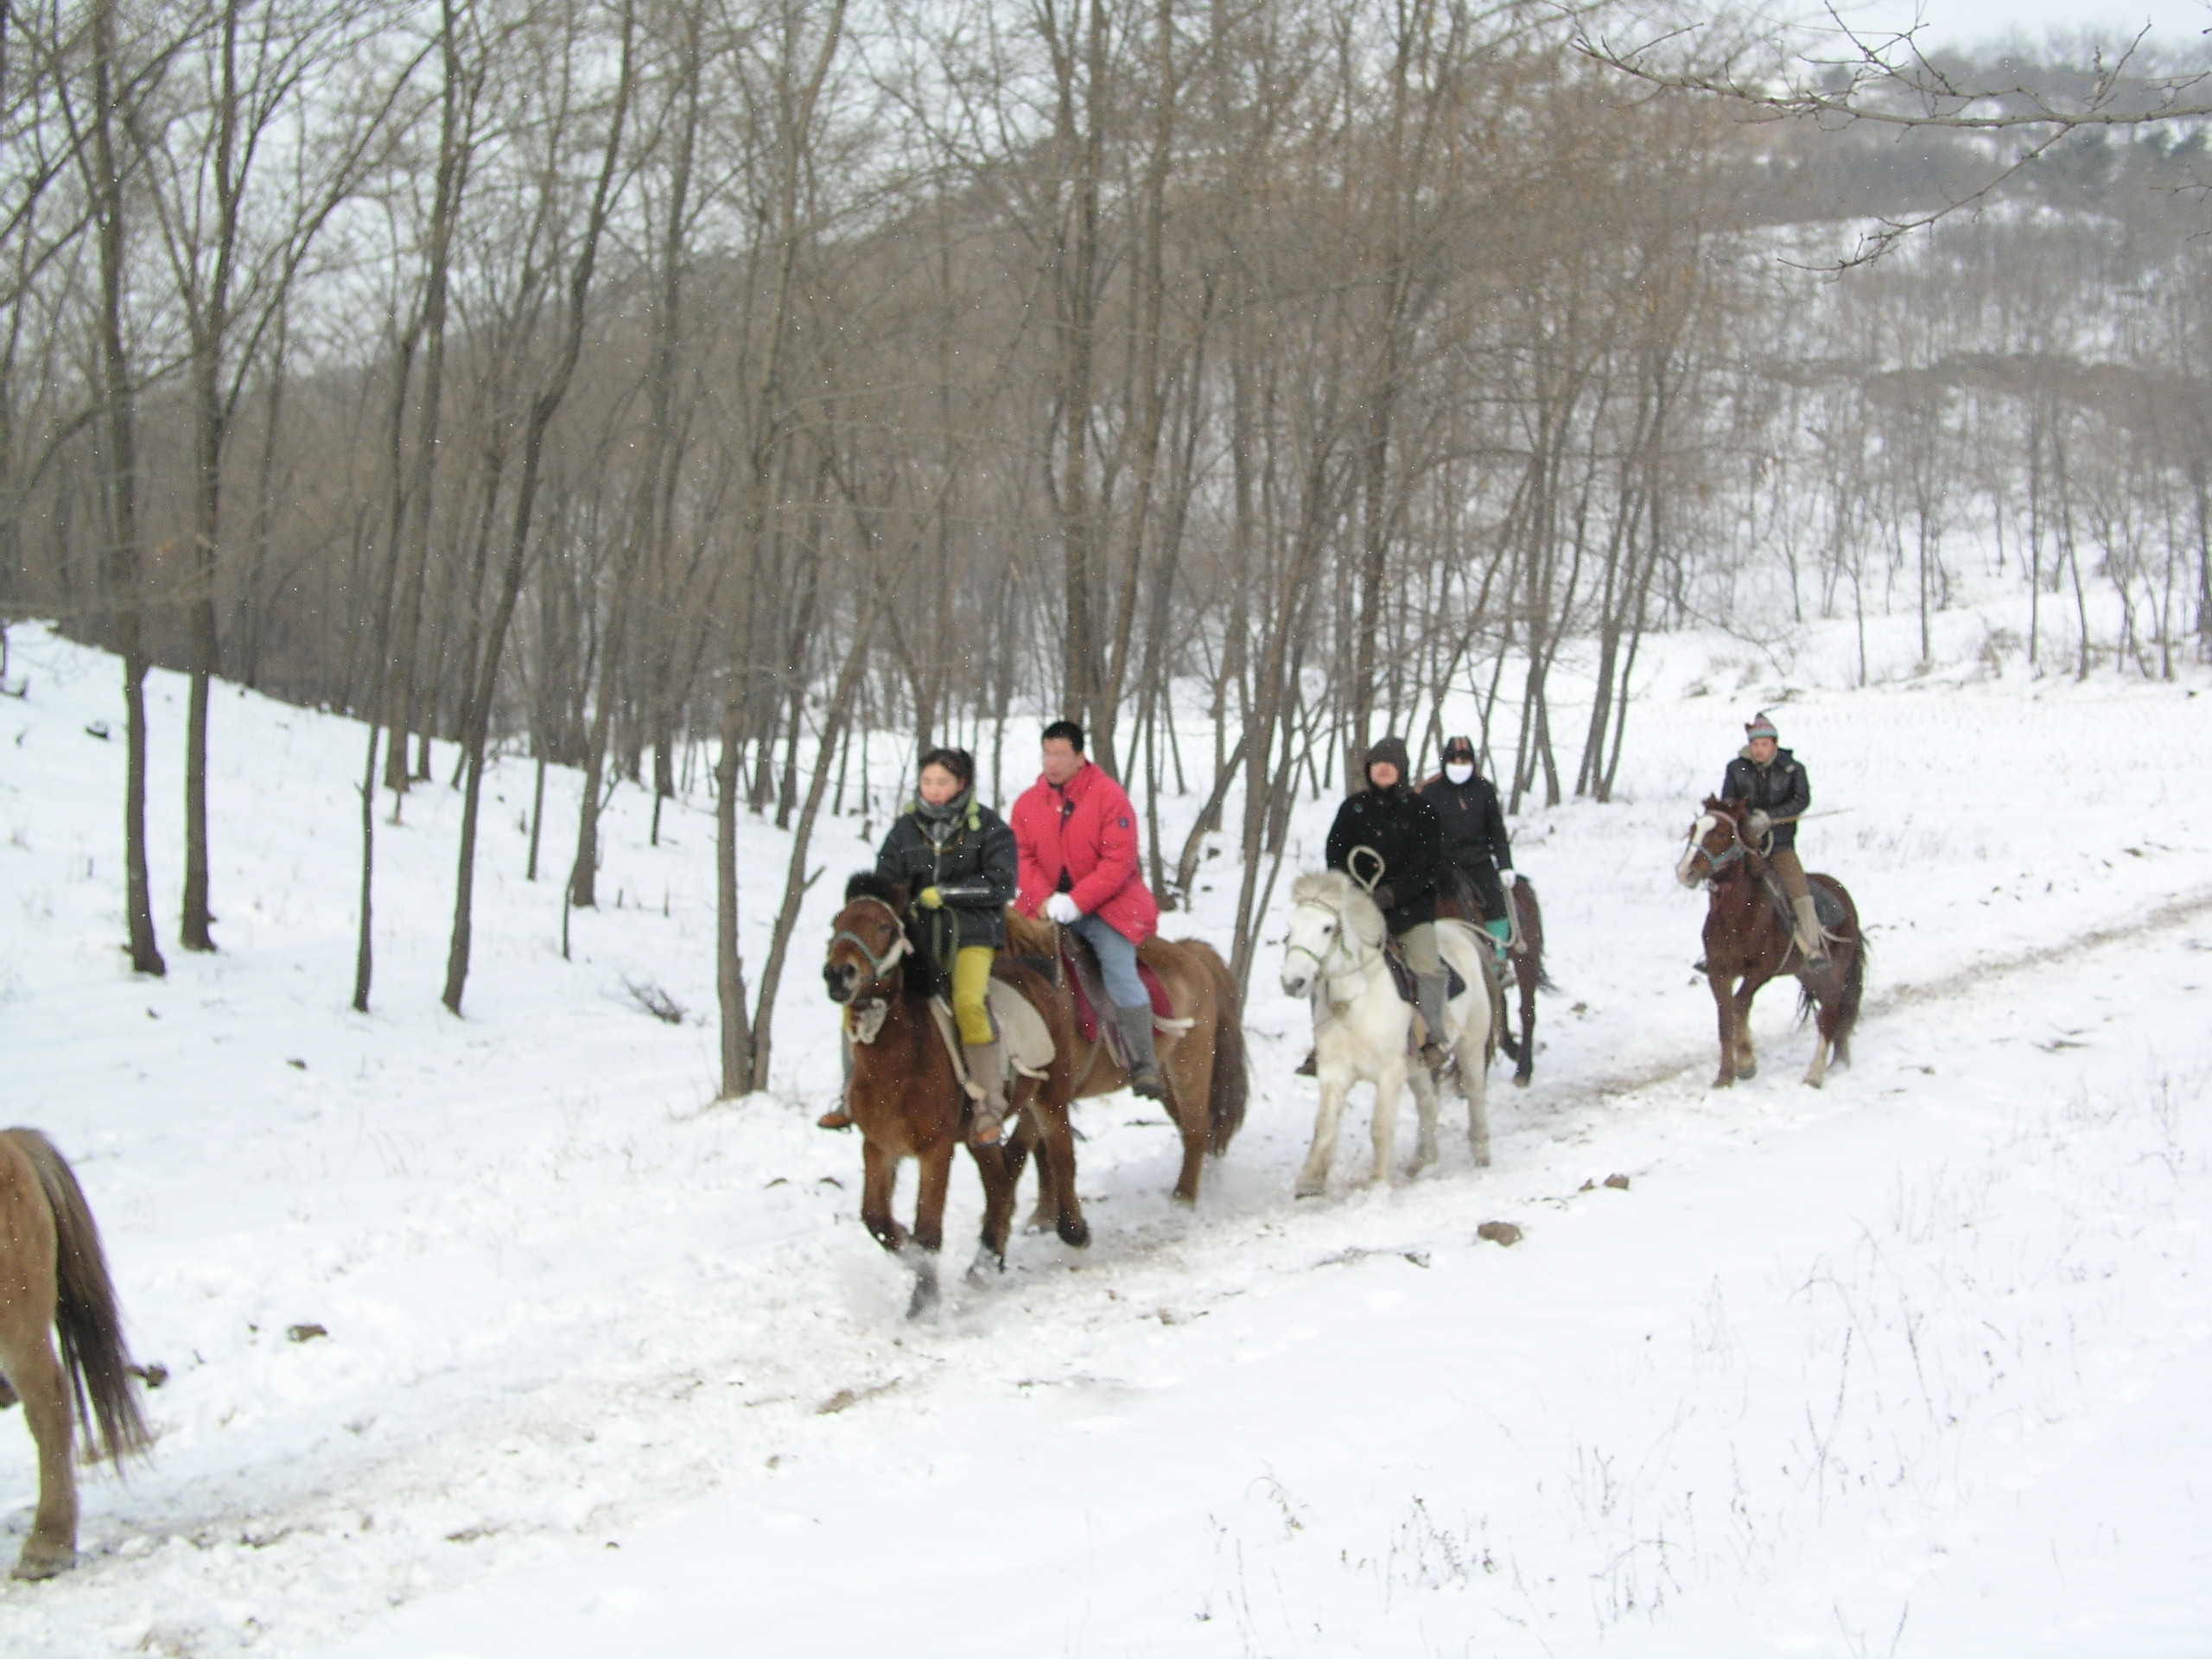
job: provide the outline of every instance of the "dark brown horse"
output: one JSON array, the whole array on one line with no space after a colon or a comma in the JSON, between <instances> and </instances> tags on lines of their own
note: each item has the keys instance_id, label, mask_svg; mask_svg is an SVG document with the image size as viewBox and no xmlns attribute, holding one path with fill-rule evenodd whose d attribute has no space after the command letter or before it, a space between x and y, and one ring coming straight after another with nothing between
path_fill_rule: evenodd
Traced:
<instances>
[{"instance_id":1,"label":"dark brown horse","mask_svg":"<svg viewBox=\"0 0 2212 1659\"><path fill-rule=\"evenodd\" d=\"M1535 890L1525 877L1518 877L1509 893L1521 938L1509 953L1519 993L1520 1032L1516 1037L1505 1014L1501 995L1493 1011L1499 1045L1516 1063L1513 1083L1526 1088L1532 1079L1537 991L1554 989L1543 963L1544 932L1541 907ZM1440 918L1459 918L1482 931L1483 920L1479 906L1456 871L1449 871L1437 887L1436 910Z\"/></svg>"},{"instance_id":2,"label":"dark brown horse","mask_svg":"<svg viewBox=\"0 0 2212 1659\"><path fill-rule=\"evenodd\" d=\"M78 1515L73 1454L73 1429L81 1424L95 1459L116 1461L144 1450L150 1441L140 1412L118 1308L95 1223L71 1168L45 1136L36 1130L18 1128L0 1132L0 1406L19 1395L40 1457L40 1497L30 1530L13 1573L19 1579L45 1579L66 1570L74 1563Z\"/></svg>"},{"instance_id":3,"label":"dark brown horse","mask_svg":"<svg viewBox=\"0 0 2212 1659\"><path fill-rule=\"evenodd\" d=\"M1182 1137L1184 1155L1173 1196L1185 1205L1197 1203L1205 1155L1224 1154L1243 1121L1249 1090L1246 1053L1241 1024L1241 999L1229 967L1211 946L1199 940L1172 941L1154 936L1138 949L1140 963L1155 974L1166 991L1174 1020L1190 1022L1185 1030L1156 1032L1156 1046L1169 1116ZM1128 1078L1105 1040L1103 1018L1098 1036L1088 1043L1076 1038L1072 1099L1104 1096L1127 1086ZM1053 924L1029 918L1008 909L1008 952L1058 971L1059 931ZM1040 1160L1038 1218L1046 1217L1058 1199L1050 1184L1055 1173ZM1071 995L1056 982L1056 995L1067 1006Z\"/></svg>"},{"instance_id":4,"label":"dark brown horse","mask_svg":"<svg viewBox=\"0 0 2212 1659\"><path fill-rule=\"evenodd\" d=\"M1867 950L1853 902L1843 885L1824 874L1808 875L1817 901L1826 895L1841 919L1824 924L1828 939L1827 963L1819 969L1808 969L1783 912L1778 908L1779 881L1743 827L1748 804L1707 798L1675 871L1684 887L1707 886L1709 907L1702 934L1708 981L1718 1008L1720 1059L1715 1088L1754 1076L1758 1068L1748 1022L1754 996L1769 980L1786 972L1798 978L1801 1016L1816 1008L1819 1042L1803 1083L1819 1088L1831 1058L1849 1065L1849 1040L1861 1007Z\"/></svg>"},{"instance_id":5,"label":"dark brown horse","mask_svg":"<svg viewBox=\"0 0 2212 1659\"><path fill-rule=\"evenodd\" d=\"M966 1137L971 1106L920 984L906 972L905 889L868 872L849 881L845 906L835 919L823 974L830 999L849 1007L853 1065L845 1107L863 1136L862 1221L884 1249L909 1257L917 1275L908 1315L918 1315L938 1297L936 1266L954 1151ZM1033 1148L1041 1171L1051 1171L1058 1235L1074 1247L1090 1242L1076 1190L1074 1142L1067 1116L1075 1039L1065 1000L1033 967L1001 958L994 973L1014 984L1043 1017L1054 1041L1055 1058L1042 1081L1009 1071L1006 1144L969 1147L982 1180L986 1202L980 1249L969 1277L979 1282L992 1264L1002 1269L1020 1169ZM921 1174L912 1235L893 1217L897 1166L907 1157L918 1160Z\"/></svg>"}]
</instances>

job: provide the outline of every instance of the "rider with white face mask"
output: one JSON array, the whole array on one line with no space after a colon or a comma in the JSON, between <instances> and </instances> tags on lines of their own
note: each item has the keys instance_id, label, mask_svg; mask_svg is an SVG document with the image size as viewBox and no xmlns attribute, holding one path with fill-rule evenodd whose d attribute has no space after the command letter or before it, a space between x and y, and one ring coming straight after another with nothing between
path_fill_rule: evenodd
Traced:
<instances>
[{"instance_id":1,"label":"rider with white face mask","mask_svg":"<svg viewBox=\"0 0 2212 1659\"><path fill-rule=\"evenodd\" d=\"M1459 878L1480 912L1483 925L1502 963L1512 935L1505 894L1516 880L1510 842L1498 796L1492 783L1478 773L1475 747L1467 736L1452 736L1445 744L1443 773L1425 785L1421 793L1433 805L1442 825L1444 861Z\"/></svg>"}]
</instances>

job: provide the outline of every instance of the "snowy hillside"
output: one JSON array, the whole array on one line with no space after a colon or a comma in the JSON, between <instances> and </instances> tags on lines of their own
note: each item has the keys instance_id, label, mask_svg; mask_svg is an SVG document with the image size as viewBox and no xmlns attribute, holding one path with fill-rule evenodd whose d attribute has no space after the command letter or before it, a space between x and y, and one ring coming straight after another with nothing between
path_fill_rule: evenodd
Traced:
<instances>
[{"instance_id":1,"label":"snowy hillside","mask_svg":"<svg viewBox=\"0 0 2212 1659\"><path fill-rule=\"evenodd\" d=\"M212 785L217 957L169 950L166 980L134 979L119 949L122 715L110 659L19 627L0 714L0 1035L10 1120L46 1128L75 1163L105 1230L138 1357L166 1365L150 1464L86 1481L82 1565L55 1582L0 1587L0 1655L28 1659L117 1653L420 1656L804 1655L2187 1654L2212 1648L2212 679L2027 678L1989 611L1945 617L1947 670L1910 676L1902 631L1878 632L1865 690L1847 626L1778 663L1716 638L1669 639L1632 717L1621 801L1526 812L1513 828L1553 941L1535 1086L1492 1085L1496 1166L1476 1173L1458 1135L1421 1180L1370 1190L1362 1091L1326 1198L1293 1202L1315 1089L1293 1074L1306 1028L1263 950L1246 1013L1255 1070L1250 1119L1192 1212L1168 1202L1178 1151L1156 1109L1120 1096L1077 1109L1090 1250L1019 1236L1006 1280L909 1325L903 1276L858 1224L859 1143L810 1127L836 1084L835 1024L815 969L842 874L870 857L859 818L827 819L779 1014L772 1091L714 1104L712 805L682 802L648 849L643 795L615 792L601 892L562 960L560 893L577 780L548 791L545 880L524 882L526 764L493 770L466 1018L439 1009L459 801L440 781L380 830L375 1012L351 1013L361 731L349 721L219 691ZM1854 892L1874 952L1856 1065L1812 1093L1786 987L1761 1001L1759 1077L1716 1094L1711 998L1689 971L1703 905L1670 880L1681 829L1760 705L1809 766L1818 811L1800 847ZM181 680L152 678L154 893L166 946L179 889ZM17 1412L0 1418L0 1551L11 1559L29 1522L35 1465ZM789 842L747 824L746 954L756 972ZM1226 943L1236 894L1225 849L1197 912L1166 923ZM1315 863L1333 802L1302 804L1288 868ZM949 1230L963 1262L981 1205L963 1157ZM650 983L689 1012L661 1024L631 994ZM1474 1237L1491 1218L1525 1230L1510 1250Z\"/></svg>"}]
</instances>

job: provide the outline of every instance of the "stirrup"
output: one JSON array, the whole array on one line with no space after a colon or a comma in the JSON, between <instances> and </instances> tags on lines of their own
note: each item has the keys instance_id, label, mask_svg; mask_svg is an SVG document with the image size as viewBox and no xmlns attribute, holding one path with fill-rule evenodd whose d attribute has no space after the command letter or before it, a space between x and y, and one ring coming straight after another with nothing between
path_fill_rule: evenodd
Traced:
<instances>
[{"instance_id":1,"label":"stirrup","mask_svg":"<svg viewBox=\"0 0 2212 1659\"><path fill-rule=\"evenodd\" d=\"M832 1109L817 1120L816 1128L824 1130L841 1131L853 1128L854 1120L842 1105Z\"/></svg>"},{"instance_id":2,"label":"stirrup","mask_svg":"<svg viewBox=\"0 0 2212 1659\"><path fill-rule=\"evenodd\" d=\"M972 1144L981 1147L995 1147L1002 1144L1004 1126L1001 1116L977 1107L971 1119L969 1138Z\"/></svg>"},{"instance_id":3,"label":"stirrup","mask_svg":"<svg viewBox=\"0 0 2212 1659\"><path fill-rule=\"evenodd\" d=\"M1154 1100L1165 1100L1164 1081L1156 1065L1140 1065L1128 1074L1128 1082L1131 1093L1140 1097Z\"/></svg>"}]
</instances>

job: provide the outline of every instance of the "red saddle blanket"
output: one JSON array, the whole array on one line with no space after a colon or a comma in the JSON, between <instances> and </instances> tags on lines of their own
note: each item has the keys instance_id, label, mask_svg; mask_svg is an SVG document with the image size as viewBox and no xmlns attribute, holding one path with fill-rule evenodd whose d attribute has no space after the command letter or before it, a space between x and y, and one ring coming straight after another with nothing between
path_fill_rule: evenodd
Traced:
<instances>
[{"instance_id":1,"label":"red saddle blanket","mask_svg":"<svg viewBox=\"0 0 2212 1659\"><path fill-rule=\"evenodd\" d=\"M1072 1006L1079 1035L1086 1043L1098 1040L1100 1023L1096 1003L1105 1000L1094 953L1085 946L1078 952L1068 942L1073 936L1064 934L1061 952L1064 979L1071 992ZM1137 971L1146 989L1156 1020L1172 1019L1174 1014L1168 995L1154 969L1140 958Z\"/></svg>"}]
</instances>

